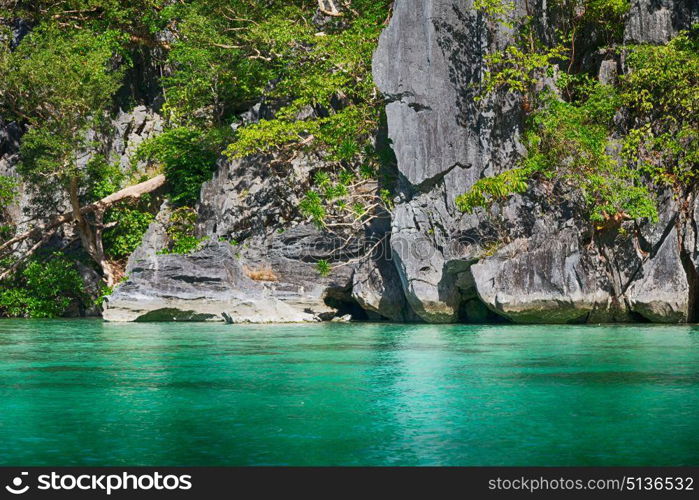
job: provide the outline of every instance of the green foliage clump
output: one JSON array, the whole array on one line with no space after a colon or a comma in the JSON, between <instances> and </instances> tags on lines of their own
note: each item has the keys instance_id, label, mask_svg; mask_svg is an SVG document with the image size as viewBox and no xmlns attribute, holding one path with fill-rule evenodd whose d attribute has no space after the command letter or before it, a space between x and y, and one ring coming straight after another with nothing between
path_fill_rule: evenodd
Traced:
<instances>
[{"instance_id":1,"label":"green foliage clump","mask_svg":"<svg viewBox=\"0 0 699 500\"><path fill-rule=\"evenodd\" d=\"M480 100L485 96L497 91L503 90L525 94L531 92L533 88L547 73L551 73L552 64L558 60L564 59L566 49L561 45L539 51L528 51L516 45L509 45L504 51L490 53L485 57L487 70L482 81L481 93L475 99Z\"/></svg>"},{"instance_id":2,"label":"green foliage clump","mask_svg":"<svg viewBox=\"0 0 699 500\"><path fill-rule=\"evenodd\" d=\"M11 176L0 175L0 208L5 208L13 202L17 196L17 192L18 182L16 178Z\"/></svg>"},{"instance_id":3,"label":"green foliage clump","mask_svg":"<svg viewBox=\"0 0 699 500\"><path fill-rule=\"evenodd\" d=\"M545 172L551 177L557 176L570 185L577 186L586 201L589 216L592 221L601 223L613 217L657 219L657 211L651 200L647 186L643 184L637 169L630 168L610 154L612 146L608 138L609 134L608 124L616 102L612 88L597 84L584 102L572 103L552 98L541 111L534 113L531 135L528 160L534 167L536 171Z\"/></svg>"},{"instance_id":4,"label":"green foliage clump","mask_svg":"<svg viewBox=\"0 0 699 500\"><path fill-rule=\"evenodd\" d=\"M134 159L160 163L170 186L170 195L173 202L183 205L193 204L198 200L201 185L204 181L209 180L215 167L217 158L217 134L213 132L208 132L189 127L178 127L167 131L153 138L142 143L135 154Z\"/></svg>"},{"instance_id":5,"label":"green foliage clump","mask_svg":"<svg viewBox=\"0 0 699 500\"><path fill-rule=\"evenodd\" d=\"M310 215L320 225L325 217L344 213L366 221L374 202L355 199L349 193L353 181L376 175L381 155L371 145L381 117L381 100L371 78L371 56L390 9L390 0L354 0L341 5L342 16L316 20L318 2L303 0L191 0L183 1L161 0L21 0L0 3L0 19L25 19L33 28L15 48L3 27L0 42L0 115L27 125L22 139L18 171L36 202L49 213L65 211L65 198L69 198L83 250L101 267L108 280L114 276L109 267L128 256L139 243L155 212L152 201L129 202L81 216L81 207L105 197L132 183L138 161L148 162L148 172L163 171L173 203L178 207L167 228L171 241L166 252L187 253L197 248L202 241L195 234L193 205L198 201L201 183L209 179L223 149L232 157L274 152L285 162L300 148L313 152L325 160L330 180L302 204L301 211ZM124 106L123 97L130 95L139 102L139 92L129 93L131 70L141 71L144 66L160 68L165 132L141 144L133 158L135 167L129 173L96 152L106 150L99 141L112 131L111 113ZM260 121L231 131L229 124L262 98L275 110ZM11 202L14 186L0 178L0 206ZM90 155L87 164L79 160ZM390 199L388 191L380 199Z\"/></svg>"},{"instance_id":6,"label":"green foliage clump","mask_svg":"<svg viewBox=\"0 0 699 500\"><path fill-rule=\"evenodd\" d=\"M322 196L316 191L311 190L307 192L305 196L299 204L299 209L302 215L309 217L316 226L321 228L325 226L326 212Z\"/></svg>"},{"instance_id":7,"label":"green foliage clump","mask_svg":"<svg viewBox=\"0 0 699 500\"><path fill-rule=\"evenodd\" d=\"M518 168L503 172L499 175L478 180L469 191L458 196L455 201L458 208L462 211L468 213L472 213L475 208L488 206L497 201L501 201L513 194L526 192L528 186L527 181L532 172L523 168Z\"/></svg>"},{"instance_id":8,"label":"green foliage clump","mask_svg":"<svg viewBox=\"0 0 699 500\"><path fill-rule=\"evenodd\" d=\"M388 0L356 0L340 7L343 16L326 18L321 29L314 19L318 3L305 0L270 0L265 2L204 0L174 2L169 0L64 0L60 2L23 0L0 6L0 19L26 19L33 27L17 48L10 48L9 36L0 38L0 112L28 125L21 144L19 172L40 201L56 211L64 189L69 195L73 210L116 191L128 182L128 174L97 154L84 166L77 159L97 148L90 130L106 130L110 123L109 116L134 64L141 65L145 53L161 70L164 99L165 133L142 144L133 159L150 163L166 175L172 199L177 206L192 206L198 199L201 183L209 178L224 147L231 157L291 149L306 148L321 153L334 170L352 170L362 174L375 169L377 156L370 144L380 118L380 99L371 77L371 56L391 6ZM150 219L150 210L139 205L109 209L104 223L120 222L104 232L104 246L110 259L122 259L134 246ZM274 116L237 129L231 140L230 122L262 97L275 108ZM88 254L96 260L100 244L90 232L91 216L76 224ZM188 251L196 240L189 230L174 230L178 235L174 251ZM341 184L323 194L323 199L338 200L345 196ZM353 213L365 213L357 203L346 203Z\"/></svg>"},{"instance_id":9,"label":"green foliage clump","mask_svg":"<svg viewBox=\"0 0 699 500\"><path fill-rule=\"evenodd\" d=\"M100 32L106 30L120 30L131 37L133 43L143 43L152 44L155 40L154 36L167 25L168 17L165 9L167 5L173 3L169 0L15 0L0 4L0 17L12 19L24 19L34 24L49 21L66 28L90 28Z\"/></svg>"},{"instance_id":10,"label":"green foliage clump","mask_svg":"<svg viewBox=\"0 0 699 500\"><path fill-rule=\"evenodd\" d=\"M508 27L512 27L512 22L511 20L514 9L514 1L492 0L475 0L473 5L476 10L486 15L492 21L504 25Z\"/></svg>"},{"instance_id":11,"label":"green foliage clump","mask_svg":"<svg viewBox=\"0 0 699 500\"><path fill-rule=\"evenodd\" d=\"M530 14L519 20L519 39L502 52L486 56L486 73L483 77L481 98L501 90L523 94L524 109L529 115L524 136L527 153L518 167L493 177L480 180L456 199L456 206L466 212L502 201L512 194L525 192L531 179L557 180L561 185L573 187L582 195L589 218L600 227L626 219L645 218L656 221L657 211L651 190L655 185L666 184L680 189L693 182L699 157L697 146L699 136L697 118L699 103L697 29L681 34L664 46L643 45L620 48L625 54L628 73L620 76L616 85L602 85L593 76L575 70L577 35L586 30L603 36L585 41L589 44L615 44L621 40L623 17L629 7L627 0L557 0L553 6L568 24L553 44L545 44L535 36ZM552 91L532 92L543 75L553 77L561 94ZM486 14L496 17L505 13L498 2L489 0L478 3ZM632 124L630 129L618 126L616 116Z\"/></svg>"},{"instance_id":12,"label":"green foliage clump","mask_svg":"<svg viewBox=\"0 0 699 500\"><path fill-rule=\"evenodd\" d=\"M154 214L137 208L121 207L110 210L105 217L105 223L118 222L118 224L112 228L107 229L104 234L104 242L105 254L110 258L116 260L125 259L140 245L144 235L150 224L154 219Z\"/></svg>"},{"instance_id":13,"label":"green foliage clump","mask_svg":"<svg viewBox=\"0 0 699 500\"><path fill-rule=\"evenodd\" d=\"M195 232L196 217L197 215L194 209L185 206L174 210L170 217L166 231L170 241L169 246L160 253L171 254L186 254L191 253L197 250L206 238L197 238Z\"/></svg>"},{"instance_id":14,"label":"green foliage clump","mask_svg":"<svg viewBox=\"0 0 699 500\"><path fill-rule=\"evenodd\" d=\"M241 34L260 18L264 7L253 2L222 2L215 0L202 0L197 2L173 3L168 9L168 16L177 23L178 37L173 43L168 54L168 63L175 70L163 78L163 84L168 97L162 111L174 126L218 126L231 119L240 104L252 101L262 94L265 85L275 77L275 72L264 59L249 58L251 48L243 44ZM275 10L282 2L268 2L270 10Z\"/></svg>"},{"instance_id":15,"label":"green foliage clump","mask_svg":"<svg viewBox=\"0 0 699 500\"><path fill-rule=\"evenodd\" d=\"M100 310L101 310L103 306L106 299L113 293L114 287L112 286L108 286L103 283L100 288L96 298L93 301L93 305ZM127 276L124 276L122 280L123 281L127 280Z\"/></svg>"},{"instance_id":16,"label":"green foliage clump","mask_svg":"<svg viewBox=\"0 0 699 500\"><path fill-rule=\"evenodd\" d=\"M85 176L91 188L87 194L87 201L93 202L103 198L117 191L122 188L127 176L117 163L109 163L103 155L97 154L92 157L87 163L85 169Z\"/></svg>"},{"instance_id":17,"label":"green foliage clump","mask_svg":"<svg viewBox=\"0 0 699 500\"><path fill-rule=\"evenodd\" d=\"M84 299L84 286L83 281L73 262L61 253L55 253L43 258L36 257L29 260L27 264L8 281L4 282L0 287L0 310L4 316L15 317L48 318L60 316L64 314L73 303Z\"/></svg>"},{"instance_id":18,"label":"green foliage clump","mask_svg":"<svg viewBox=\"0 0 699 500\"><path fill-rule=\"evenodd\" d=\"M600 32L601 36L599 40L584 39L585 44L612 44L620 40L623 32L623 19L630 6L629 0L554 0L549 7L550 11L564 27L557 35L553 42L545 43L536 35L537 30L533 13L527 3L525 16L520 16L515 12L512 2L500 0L478 0L473 4L476 9L484 14L493 22L515 29L515 42L509 45L503 50L490 53L485 56L485 70L477 100L500 90L524 94L526 100L534 100L534 91L537 84L545 77L553 77L562 63L566 62L565 70L570 72L577 61L577 54L580 44L579 33L587 30L587 35Z\"/></svg>"}]
</instances>

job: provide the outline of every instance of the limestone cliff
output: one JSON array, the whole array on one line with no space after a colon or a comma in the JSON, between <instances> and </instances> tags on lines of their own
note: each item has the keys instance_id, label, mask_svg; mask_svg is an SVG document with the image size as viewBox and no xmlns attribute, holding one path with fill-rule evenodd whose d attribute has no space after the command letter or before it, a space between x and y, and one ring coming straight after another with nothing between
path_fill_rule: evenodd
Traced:
<instances>
[{"instance_id":1,"label":"limestone cliff","mask_svg":"<svg viewBox=\"0 0 699 500\"><path fill-rule=\"evenodd\" d=\"M485 54L500 50L514 34L508 28L494 26L475 10L471 0L397 0L374 56L373 71L376 83L386 100L387 133L395 153L395 204L388 226L373 228L338 254L329 251L339 245L332 235L312 227L296 210L297 202L323 158L300 156L294 160L291 171L274 171L274 157L255 156L233 161L221 160L214 178L203 186L198 207L198 233L213 242L192 256L159 256L155 246L137 251L131 259L129 279L110 297L104 318L118 320L230 318L234 321L307 321L351 313L354 317L440 323L500 321L556 323L630 321L683 322L696 320L696 277L699 272L698 193L658 193L659 222L627 221L613 231L598 235L580 213L580 204L572 191L563 203L552 203L546 185L535 185L500 206L468 215L458 211L453 200L480 179L511 169L524 152L521 138L524 117L522 102L513 94L476 101L474 86L482 76ZM625 41L663 43L699 18L696 2L635 0L624 24ZM618 59L593 55L587 58L603 80L622 63ZM319 277L312 264L320 258L331 258L341 265L328 277ZM547 19L544 0L534 4L542 34L556 29L555 20ZM378 235L385 239L380 252L365 256L363 240ZM241 270L269 269L267 278L252 282ZM217 241L221 239L246 242L242 247ZM525 1L517 0L515 10L524 11ZM148 234L158 234L157 220Z\"/></svg>"}]
</instances>

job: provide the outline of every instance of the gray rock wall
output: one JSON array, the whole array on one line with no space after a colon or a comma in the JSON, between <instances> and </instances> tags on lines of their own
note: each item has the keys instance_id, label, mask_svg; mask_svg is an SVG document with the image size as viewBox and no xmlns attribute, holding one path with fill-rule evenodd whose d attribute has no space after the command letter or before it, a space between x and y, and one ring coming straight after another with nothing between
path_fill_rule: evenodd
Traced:
<instances>
[{"instance_id":1,"label":"gray rock wall","mask_svg":"<svg viewBox=\"0 0 699 500\"><path fill-rule=\"evenodd\" d=\"M626 224L622 231L602 238L591 236L591 228L581 224L572 199L570 207L547 207L546 193L534 191L515 198L496 214L463 215L454 208L454 199L480 178L514 167L522 149L519 139L523 120L518 101L497 100L475 103L472 85L478 81L486 51L499 49L510 35L506 30L489 26L474 10L470 1L434 0L396 0L390 26L383 32L374 59L374 77L387 102L388 125L403 185L393 217L391 240L397 270L408 302L419 317L428 322L450 322L467 319L463 313L478 300L500 316L519 322L623 321L640 317L653 321L685 321L692 318L696 261L687 257L696 255L693 225L681 234L673 229L678 218L675 202L662 202L660 222L636 228L634 223ZM662 43L697 20L697 2L634 0L625 28L625 41ZM536 6L542 32L550 31L543 3ZM601 78L610 73L609 63L600 70ZM517 12L523 11L523 2L514 3ZM492 220L497 219L499 227L493 233Z\"/></svg>"},{"instance_id":2,"label":"gray rock wall","mask_svg":"<svg viewBox=\"0 0 699 500\"><path fill-rule=\"evenodd\" d=\"M290 303L275 296L262 285L250 279L245 273L230 244L210 242L201 250L189 255L159 255L155 258L138 260L132 265L128 280L119 286L107 300L103 318L109 321L223 321L225 314L231 322L300 322L317 320L316 312L298 303Z\"/></svg>"},{"instance_id":3,"label":"gray rock wall","mask_svg":"<svg viewBox=\"0 0 699 500\"><path fill-rule=\"evenodd\" d=\"M694 0L632 0L630 11L625 24L624 39L625 43L666 43L682 29L687 29L693 24L699 22L699 4Z\"/></svg>"}]
</instances>

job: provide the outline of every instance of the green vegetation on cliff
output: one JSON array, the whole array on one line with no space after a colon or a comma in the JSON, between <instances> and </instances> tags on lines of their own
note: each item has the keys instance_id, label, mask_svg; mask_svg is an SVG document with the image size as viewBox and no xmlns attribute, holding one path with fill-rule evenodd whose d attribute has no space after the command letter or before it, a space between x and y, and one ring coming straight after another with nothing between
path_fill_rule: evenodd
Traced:
<instances>
[{"instance_id":1,"label":"green vegetation on cliff","mask_svg":"<svg viewBox=\"0 0 699 500\"><path fill-rule=\"evenodd\" d=\"M628 219L644 218L655 220L657 216L654 192L667 186L679 193L695 182L699 155L699 79L699 28L681 33L665 45L622 45L621 20L629 6L623 0L576 0L557 2L552 9L566 20L567 29L559 33L555 43L544 44L535 34L535 21L529 16L504 21L518 26L519 37L504 52L487 55L480 100L498 92L514 92L521 96L527 120L523 140L528 152L517 168L480 180L456 200L457 206L466 213L506 199L512 194L526 192L530 181L547 180L573 187L581 195L590 220L601 227ZM605 53L606 60L615 67L623 60L624 72L601 83L594 72L580 63L580 51ZM482 2L483 13L500 23L504 14L501 2ZM581 42L579 33L585 33L589 36Z\"/></svg>"},{"instance_id":2,"label":"green vegetation on cliff","mask_svg":"<svg viewBox=\"0 0 699 500\"><path fill-rule=\"evenodd\" d=\"M283 160L301 151L323 155L328 179L308 193L323 192L315 211L332 218L342 214L363 221L372 204L357 202L344 189L375 175L381 158L372 142L379 124L381 105L371 77L371 55L389 12L390 1L356 0L321 14L317 0L251 2L246 0L64 0L60 2L18 0L0 7L0 117L17 122L24 128L17 171L35 202L37 220L65 212L69 204L82 248L111 286L119 279L125 259L136 248L162 200L156 195L144 194L96 210L90 205L126 187L143 181L161 172L167 177L167 195L176 207L168 232L172 240L166 252L189 252L200 243L193 230L193 209L202 183L210 178L222 151L232 158L255 154L275 154ZM101 154L99 133L109 133L110 121L119 107L137 104L140 97L129 89L142 83L131 81L148 70L163 94L159 109L165 120L164 132L143 142L132 157L133 169L126 169ZM53 309L29 305L33 297L42 304L48 280L28 279L36 265L36 253L60 228L44 226L42 244L35 246L36 233L19 233L11 225L2 230L2 279L8 291L21 284L25 298L3 292L4 314L38 316L62 314L64 308ZM240 114L262 100L267 111L258 122L231 129ZM2 177L0 201L5 208L15 199L17 180ZM72 280L51 282L52 293L74 299L79 297ZM10 26L20 20L31 29L16 45ZM44 261L62 265L67 256ZM305 214L309 202L299 208ZM31 242L27 251L22 242Z\"/></svg>"},{"instance_id":3,"label":"green vegetation on cliff","mask_svg":"<svg viewBox=\"0 0 699 500\"><path fill-rule=\"evenodd\" d=\"M12 280L7 280L0 285L0 311L6 317L33 317L38 318L59 316L65 314L74 302L84 301L85 297L83 281L73 261L60 252L31 258L21 271L13 275Z\"/></svg>"}]
</instances>

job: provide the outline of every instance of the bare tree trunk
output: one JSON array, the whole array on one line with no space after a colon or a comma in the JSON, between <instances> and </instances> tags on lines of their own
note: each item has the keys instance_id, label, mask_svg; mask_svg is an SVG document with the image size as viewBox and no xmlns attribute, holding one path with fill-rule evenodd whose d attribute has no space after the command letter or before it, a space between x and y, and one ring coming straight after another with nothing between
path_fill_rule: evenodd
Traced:
<instances>
[{"instance_id":1,"label":"bare tree trunk","mask_svg":"<svg viewBox=\"0 0 699 500\"><path fill-rule=\"evenodd\" d=\"M113 267L107 260L103 250L102 231L102 221L104 209L99 209L94 212L96 221L94 230L81 211L78 188L78 179L74 176L70 181L70 187L69 191L71 206L73 210L73 218L76 224L80 237L83 248L93 260L96 263L100 266L107 286L111 287L115 284Z\"/></svg>"},{"instance_id":2,"label":"bare tree trunk","mask_svg":"<svg viewBox=\"0 0 699 500\"><path fill-rule=\"evenodd\" d=\"M94 234L95 250L95 254L93 258L101 267L107 287L113 287L116 283L114 267L112 265L107 259L105 255L104 250L102 235L104 227L103 222L103 211L96 211L95 216L96 222Z\"/></svg>"},{"instance_id":3,"label":"bare tree trunk","mask_svg":"<svg viewBox=\"0 0 699 500\"><path fill-rule=\"evenodd\" d=\"M73 211L73 218L76 224L83 247L91 256L94 254L94 235L89 224L81 212L81 208L79 200L79 194L78 190L79 186L77 177L71 177L69 185L69 195L71 207Z\"/></svg>"}]
</instances>

